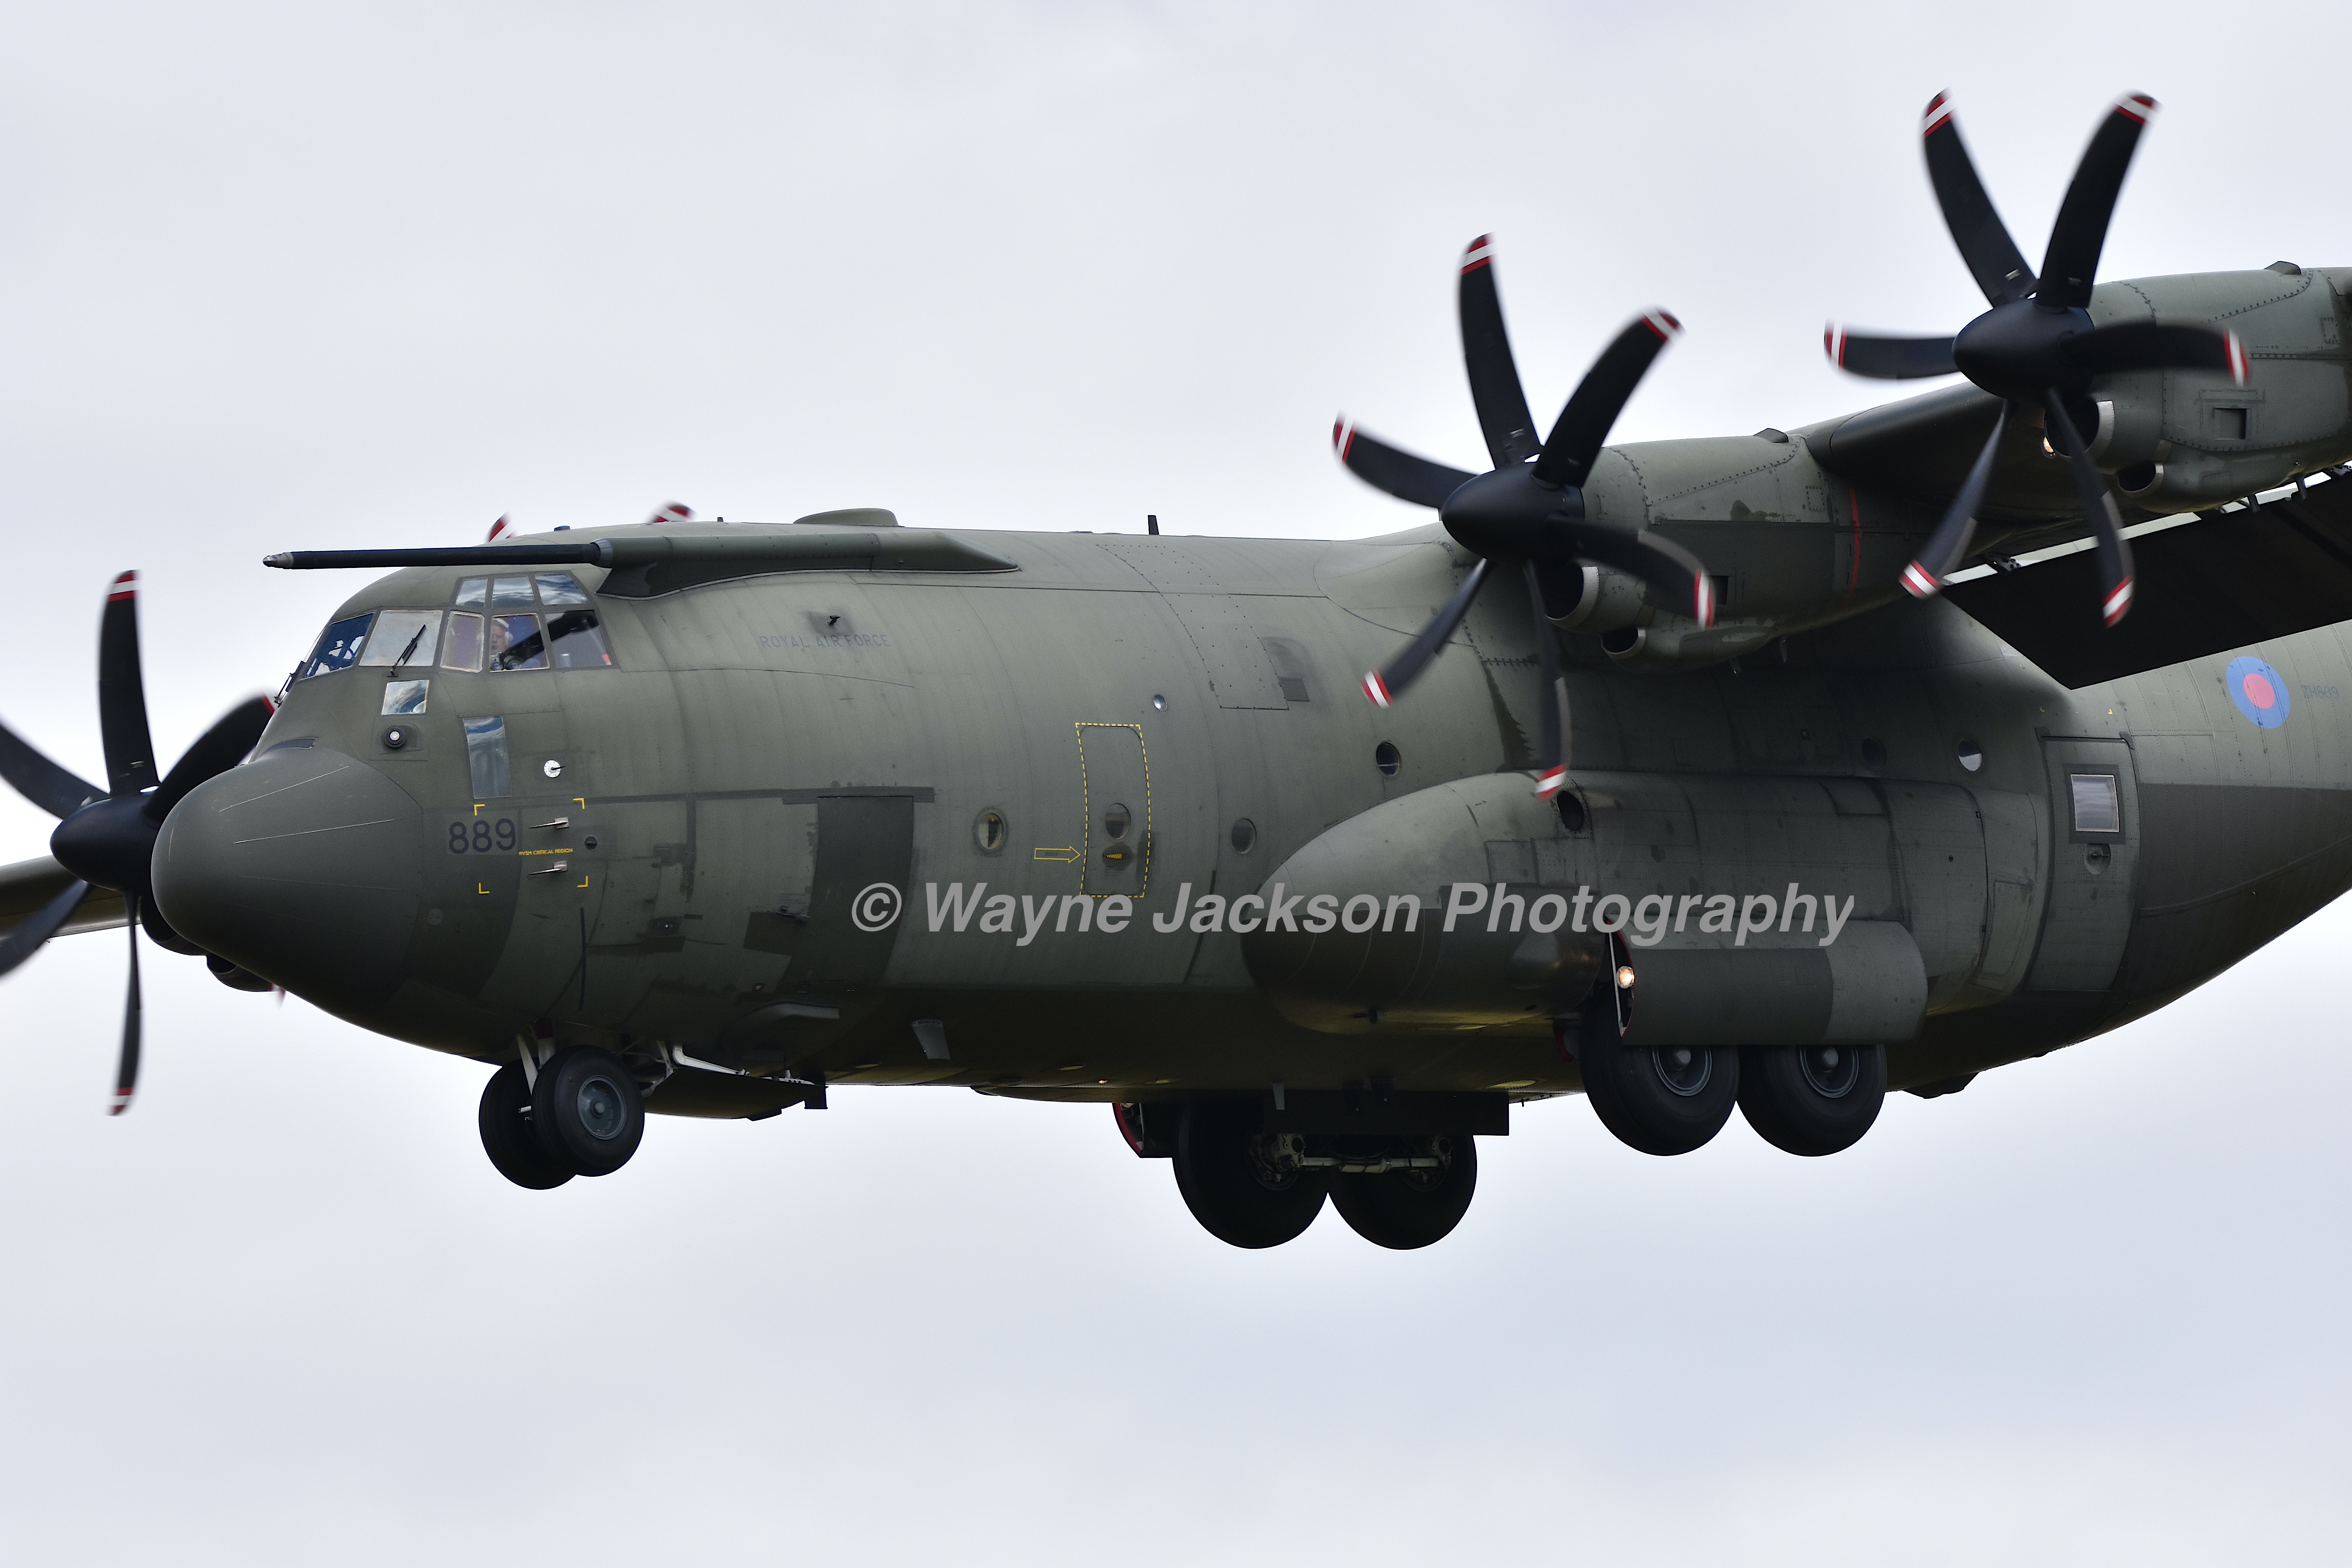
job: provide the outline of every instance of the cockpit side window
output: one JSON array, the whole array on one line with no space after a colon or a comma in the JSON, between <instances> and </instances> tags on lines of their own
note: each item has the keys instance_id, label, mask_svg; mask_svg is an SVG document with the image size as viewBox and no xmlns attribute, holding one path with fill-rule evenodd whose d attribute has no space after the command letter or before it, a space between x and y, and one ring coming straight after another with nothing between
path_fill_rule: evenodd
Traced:
<instances>
[{"instance_id":1,"label":"cockpit side window","mask_svg":"<svg viewBox=\"0 0 2352 1568\"><path fill-rule=\"evenodd\" d=\"M541 603L548 607L585 607L592 602L588 595L569 574L539 574L534 576Z\"/></svg>"},{"instance_id":2,"label":"cockpit side window","mask_svg":"<svg viewBox=\"0 0 2352 1568\"><path fill-rule=\"evenodd\" d=\"M614 660L591 595L569 573L540 573L523 576L463 579L457 584L454 604L490 611L486 616L462 608L450 611L441 666L448 669L496 671L611 668ZM376 640L384 642L392 634L379 626Z\"/></svg>"},{"instance_id":3,"label":"cockpit side window","mask_svg":"<svg viewBox=\"0 0 2352 1568\"><path fill-rule=\"evenodd\" d=\"M500 670L541 669L549 668L546 643L537 616L532 615L498 615L490 618L489 667Z\"/></svg>"},{"instance_id":4,"label":"cockpit side window","mask_svg":"<svg viewBox=\"0 0 2352 1568\"><path fill-rule=\"evenodd\" d=\"M550 616L547 622L551 649L556 668L606 668L614 663L593 610L571 610Z\"/></svg>"},{"instance_id":5,"label":"cockpit side window","mask_svg":"<svg viewBox=\"0 0 2352 1568\"><path fill-rule=\"evenodd\" d=\"M359 660L368 643L370 629L376 616L373 611L331 623L322 634L310 658L306 663L299 679L305 679L347 668Z\"/></svg>"}]
</instances>

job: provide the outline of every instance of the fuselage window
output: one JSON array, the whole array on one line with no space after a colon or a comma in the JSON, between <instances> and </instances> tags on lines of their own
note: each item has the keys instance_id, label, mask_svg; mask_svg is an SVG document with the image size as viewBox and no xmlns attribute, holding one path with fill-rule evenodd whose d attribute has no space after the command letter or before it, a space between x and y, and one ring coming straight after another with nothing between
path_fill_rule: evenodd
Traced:
<instances>
[{"instance_id":1,"label":"fuselage window","mask_svg":"<svg viewBox=\"0 0 2352 1568\"><path fill-rule=\"evenodd\" d=\"M387 610L379 613L376 623L359 662L364 666L431 666L436 651L443 613L436 611Z\"/></svg>"},{"instance_id":2,"label":"fuselage window","mask_svg":"<svg viewBox=\"0 0 2352 1568\"><path fill-rule=\"evenodd\" d=\"M2103 773L2089 774L2075 773L2069 776L2074 830L2087 833L2119 833L2121 828L2116 775Z\"/></svg>"},{"instance_id":3,"label":"fuselage window","mask_svg":"<svg viewBox=\"0 0 2352 1568\"><path fill-rule=\"evenodd\" d=\"M499 670L538 669L548 668L547 649L537 616L531 615L499 615L490 618L489 666Z\"/></svg>"},{"instance_id":4,"label":"fuselage window","mask_svg":"<svg viewBox=\"0 0 2352 1568\"><path fill-rule=\"evenodd\" d=\"M301 679L309 679L349 668L359 659L367 644L371 626L375 617L373 611L331 624L322 634L314 652L302 671Z\"/></svg>"},{"instance_id":5,"label":"fuselage window","mask_svg":"<svg viewBox=\"0 0 2352 1568\"><path fill-rule=\"evenodd\" d=\"M472 790L477 800L488 800L505 795L509 790L509 765L503 716L463 718Z\"/></svg>"},{"instance_id":6,"label":"fuselage window","mask_svg":"<svg viewBox=\"0 0 2352 1568\"><path fill-rule=\"evenodd\" d=\"M454 611L450 616L449 633L441 661L442 667L452 670L478 671L482 667L484 621L480 615Z\"/></svg>"}]
</instances>

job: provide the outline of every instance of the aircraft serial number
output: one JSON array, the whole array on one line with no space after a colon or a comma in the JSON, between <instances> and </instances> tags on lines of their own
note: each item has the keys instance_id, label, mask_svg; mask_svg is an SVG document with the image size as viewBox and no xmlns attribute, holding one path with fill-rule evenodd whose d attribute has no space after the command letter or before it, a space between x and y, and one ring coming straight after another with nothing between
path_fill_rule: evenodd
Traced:
<instances>
[{"instance_id":1,"label":"aircraft serial number","mask_svg":"<svg viewBox=\"0 0 2352 1568\"><path fill-rule=\"evenodd\" d=\"M478 819L454 822L449 826L448 852L455 854L513 851L517 842L517 825L512 818Z\"/></svg>"}]
</instances>

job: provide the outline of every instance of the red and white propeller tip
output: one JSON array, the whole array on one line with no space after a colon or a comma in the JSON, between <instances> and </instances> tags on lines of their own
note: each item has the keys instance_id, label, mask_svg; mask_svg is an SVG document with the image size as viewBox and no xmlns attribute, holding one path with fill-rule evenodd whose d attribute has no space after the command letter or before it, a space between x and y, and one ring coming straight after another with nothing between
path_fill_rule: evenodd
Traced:
<instances>
[{"instance_id":1,"label":"red and white propeller tip","mask_svg":"<svg viewBox=\"0 0 2352 1568\"><path fill-rule=\"evenodd\" d=\"M2111 591L2103 602L2102 610L2104 624L2111 627L2117 624L2130 610L2133 595L2133 582L2127 576Z\"/></svg>"},{"instance_id":2,"label":"red and white propeller tip","mask_svg":"<svg viewBox=\"0 0 2352 1568\"><path fill-rule=\"evenodd\" d=\"M1360 683L1360 688L1376 709L1385 710L1391 706L1392 697L1385 682L1378 670L1365 673Z\"/></svg>"}]
</instances>

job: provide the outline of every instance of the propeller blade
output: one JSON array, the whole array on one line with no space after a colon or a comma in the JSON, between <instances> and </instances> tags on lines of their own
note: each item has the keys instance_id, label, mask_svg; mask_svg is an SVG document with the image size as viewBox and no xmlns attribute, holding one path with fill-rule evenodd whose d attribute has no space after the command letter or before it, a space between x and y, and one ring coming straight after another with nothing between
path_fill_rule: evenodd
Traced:
<instances>
[{"instance_id":1,"label":"propeller blade","mask_svg":"<svg viewBox=\"0 0 2352 1568\"><path fill-rule=\"evenodd\" d=\"M1956 374L1957 368L1952 360L1953 339L1900 337L1853 332L1832 321L1824 331L1825 349L1832 363L1852 374L1871 378L1895 380L1924 378Z\"/></svg>"},{"instance_id":2,"label":"propeller blade","mask_svg":"<svg viewBox=\"0 0 2352 1568\"><path fill-rule=\"evenodd\" d=\"M1982 500L2005 429L2009 408L2004 403L1989 438L1958 493L1925 546L1901 574L1902 585L1916 597L1926 598L1939 592L1944 581L1967 554L1976 524L1975 512Z\"/></svg>"},{"instance_id":3,"label":"propeller blade","mask_svg":"<svg viewBox=\"0 0 2352 1568\"><path fill-rule=\"evenodd\" d=\"M120 1115L129 1108L135 1090L141 1052L142 1012L139 963L140 900L134 892L125 895L129 913L130 965L123 1032L115 1088L110 1104L110 1115Z\"/></svg>"},{"instance_id":4,"label":"propeller blade","mask_svg":"<svg viewBox=\"0 0 2352 1568\"><path fill-rule=\"evenodd\" d=\"M1599 357L1564 406L1533 468L1538 482L1552 488L1583 485L1614 422L1654 359L1682 331L1681 323L1670 313L1661 309L1650 310L1627 326Z\"/></svg>"},{"instance_id":5,"label":"propeller blade","mask_svg":"<svg viewBox=\"0 0 2352 1568\"><path fill-rule=\"evenodd\" d=\"M1487 578L1491 563L1482 556L1468 571L1454 593L1401 653L1382 669L1365 674L1360 685L1375 707L1386 709L1421 675L1463 620Z\"/></svg>"},{"instance_id":6,"label":"propeller blade","mask_svg":"<svg viewBox=\"0 0 2352 1568\"><path fill-rule=\"evenodd\" d=\"M2118 323L2066 340L2060 350L2067 363L2095 373L2180 368L2217 371L2231 375L2233 384L2243 385L2250 377L2250 359L2237 333L2201 322L2158 320Z\"/></svg>"},{"instance_id":7,"label":"propeller blade","mask_svg":"<svg viewBox=\"0 0 2352 1568\"><path fill-rule=\"evenodd\" d=\"M157 784L143 689L137 617L137 573L126 570L114 580L103 610L100 633L99 693L101 732L110 793L117 796L137 795Z\"/></svg>"},{"instance_id":8,"label":"propeller blade","mask_svg":"<svg viewBox=\"0 0 2352 1568\"><path fill-rule=\"evenodd\" d=\"M61 820L89 801L105 798L107 792L87 783L76 774L58 765L0 724L0 776L28 800Z\"/></svg>"},{"instance_id":9,"label":"propeller blade","mask_svg":"<svg viewBox=\"0 0 2352 1568\"><path fill-rule=\"evenodd\" d=\"M68 920L89 889L89 884L78 880L71 882L47 903L23 920L0 941L0 975L4 975L25 962Z\"/></svg>"},{"instance_id":10,"label":"propeller blade","mask_svg":"<svg viewBox=\"0 0 2352 1568\"><path fill-rule=\"evenodd\" d=\"M1494 468L1503 468L1534 457L1540 447L1503 321L1493 266L1493 237L1482 236L1472 242L1463 257L1458 293L1460 328L1470 389Z\"/></svg>"},{"instance_id":11,"label":"propeller blade","mask_svg":"<svg viewBox=\"0 0 2352 1568\"><path fill-rule=\"evenodd\" d=\"M1569 548L1576 554L1598 564L1616 567L1657 591L1668 603L1689 606L1688 612L1702 628L1715 623L1714 587L1697 556L1672 540L1650 531L1630 531L1619 529L1570 525Z\"/></svg>"},{"instance_id":12,"label":"propeller blade","mask_svg":"<svg viewBox=\"0 0 2352 1568\"><path fill-rule=\"evenodd\" d=\"M1998 305L2030 297L2037 282L1987 195L1958 132L1950 94L1939 93L1930 101L1923 116L1922 132L1926 158L1937 202L1958 251L1990 303Z\"/></svg>"},{"instance_id":13,"label":"propeller blade","mask_svg":"<svg viewBox=\"0 0 2352 1568\"><path fill-rule=\"evenodd\" d=\"M2116 100L2083 155L2053 225L2035 299L2039 304L2059 310L2087 305L2114 208L2138 140L2158 105L2145 94L2127 94Z\"/></svg>"},{"instance_id":14,"label":"propeller blade","mask_svg":"<svg viewBox=\"0 0 2352 1568\"><path fill-rule=\"evenodd\" d=\"M1543 685L1538 777L1534 793L1540 798L1549 799L1564 785L1568 773L1566 754L1569 718L1566 681L1559 668L1556 636L1549 618L1538 567L1531 561L1524 568L1529 591Z\"/></svg>"},{"instance_id":15,"label":"propeller blade","mask_svg":"<svg viewBox=\"0 0 2352 1568\"><path fill-rule=\"evenodd\" d=\"M274 712L274 705L265 697L256 696L234 707L190 746L142 807L142 814L159 826L180 800L200 784L241 763L257 742Z\"/></svg>"},{"instance_id":16,"label":"propeller blade","mask_svg":"<svg viewBox=\"0 0 2352 1568\"><path fill-rule=\"evenodd\" d=\"M1394 497L1434 509L1473 475L1408 454L1361 431L1343 415L1334 422L1333 443L1340 461L1358 478Z\"/></svg>"},{"instance_id":17,"label":"propeller blade","mask_svg":"<svg viewBox=\"0 0 2352 1568\"><path fill-rule=\"evenodd\" d=\"M2130 611L2133 593L2133 568L2128 544L2122 535L2120 515L2105 477L2089 456L2056 389L2044 390L2045 433L2053 447L2068 458L2086 519L2093 528L2102 589L2101 614L2104 625L2113 627Z\"/></svg>"}]
</instances>

